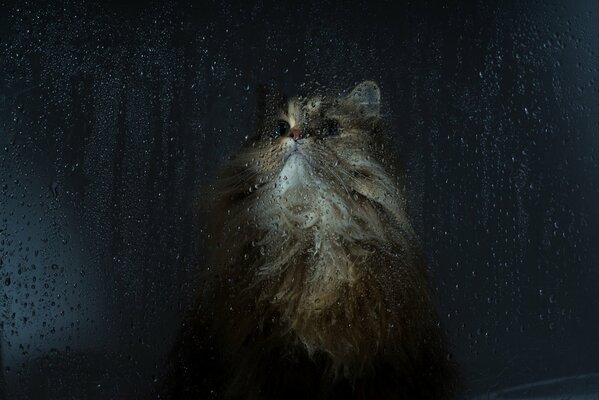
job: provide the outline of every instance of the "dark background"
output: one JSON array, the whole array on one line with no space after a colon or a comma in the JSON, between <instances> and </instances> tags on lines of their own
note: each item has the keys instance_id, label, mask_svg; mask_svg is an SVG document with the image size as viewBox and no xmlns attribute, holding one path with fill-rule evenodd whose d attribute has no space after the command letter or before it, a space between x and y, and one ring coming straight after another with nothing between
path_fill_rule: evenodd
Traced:
<instances>
[{"instance_id":1,"label":"dark background","mask_svg":"<svg viewBox=\"0 0 599 400\"><path fill-rule=\"evenodd\" d=\"M221 159L232 153L254 126L256 86L270 81L292 95L322 86L343 93L365 78L378 81L383 93L383 109L407 172L411 214L424 243L439 301L440 313L465 376L464 397L530 381L599 371L599 284L598 51L599 15L596 1L465 2L350 2L315 0L298 4L271 1L222 4L214 2L135 3L127 1L98 2L0 2L0 222L1 348L0 397L24 399L118 399L147 398L193 292L195 271L204 267L194 204Z\"/></svg>"}]
</instances>

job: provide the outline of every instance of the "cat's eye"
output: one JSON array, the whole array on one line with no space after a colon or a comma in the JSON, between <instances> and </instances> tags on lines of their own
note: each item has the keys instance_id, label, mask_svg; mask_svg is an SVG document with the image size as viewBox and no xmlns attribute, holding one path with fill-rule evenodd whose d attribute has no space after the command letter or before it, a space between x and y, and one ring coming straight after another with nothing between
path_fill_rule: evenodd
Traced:
<instances>
[{"instance_id":1,"label":"cat's eye","mask_svg":"<svg viewBox=\"0 0 599 400\"><path fill-rule=\"evenodd\" d=\"M276 123L275 127L270 135L274 138L278 138L284 136L286 136L289 132L290 126L288 122L283 120L278 120Z\"/></svg>"},{"instance_id":2,"label":"cat's eye","mask_svg":"<svg viewBox=\"0 0 599 400\"><path fill-rule=\"evenodd\" d=\"M324 134L327 136L333 136L338 134L339 132L339 125L338 121L333 119L326 120Z\"/></svg>"}]
</instances>

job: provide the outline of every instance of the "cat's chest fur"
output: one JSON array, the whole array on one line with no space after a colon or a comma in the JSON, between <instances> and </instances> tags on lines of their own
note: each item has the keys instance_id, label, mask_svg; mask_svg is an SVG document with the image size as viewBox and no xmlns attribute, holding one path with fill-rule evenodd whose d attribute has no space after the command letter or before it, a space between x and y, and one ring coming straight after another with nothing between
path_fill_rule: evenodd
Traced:
<instances>
[{"instance_id":1,"label":"cat's chest fur","mask_svg":"<svg viewBox=\"0 0 599 400\"><path fill-rule=\"evenodd\" d=\"M357 261L366 259L369 255L362 243L379 239L381 222L372 210L359 204L345 186L316 173L308 155L299 150L292 150L286 157L285 164L271 186L261 196L264 200L258 207L259 219L263 236L259 243L266 248L266 256L258 261L257 276L276 279L281 284L269 288L275 292L267 294L288 318L293 319L292 314L316 315L338 301L341 288L353 285L361 277Z\"/></svg>"},{"instance_id":2,"label":"cat's chest fur","mask_svg":"<svg viewBox=\"0 0 599 400\"><path fill-rule=\"evenodd\" d=\"M315 173L308 156L297 150L289 155L282 169L278 175L268 197L270 201L266 202L267 210L262 211L270 217L262 219L263 229L267 232L274 232L282 238L294 238L297 243L302 243L305 251L317 255L325 247L330 247L330 242L327 246L325 242L338 241L343 236L347 236L348 224L352 224L352 211L348 192L337 184L331 182ZM290 247L282 247L282 252L289 252Z\"/></svg>"},{"instance_id":3,"label":"cat's chest fur","mask_svg":"<svg viewBox=\"0 0 599 400\"><path fill-rule=\"evenodd\" d=\"M278 212L279 216L275 220L282 223L272 226L272 220L265 220L264 228L268 230L284 228L283 236L291 233L301 235L308 234L315 225L317 229L330 231L332 227L327 225L335 200L334 192L328 183L315 174L308 159L298 150L293 150L287 159L276 179L270 195L272 200L271 211Z\"/></svg>"}]
</instances>

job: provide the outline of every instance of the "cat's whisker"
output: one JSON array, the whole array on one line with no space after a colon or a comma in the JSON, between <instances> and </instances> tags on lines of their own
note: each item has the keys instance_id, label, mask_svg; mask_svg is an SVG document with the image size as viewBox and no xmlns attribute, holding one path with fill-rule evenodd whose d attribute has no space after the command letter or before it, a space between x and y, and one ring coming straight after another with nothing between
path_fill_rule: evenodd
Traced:
<instances>
[{"instance_id":1,"label":"cat's whisker","mask_svg":"<svg viewBox=\"0 0 599 400\"><path fill-rule=\"evenodd\" d=\"M336 178L338 183L341 184L341 185L349 197L351 194L349 190L345 184L343 180L337 173L334 166L332 166L328 172L330 173Z\"/></svg>"}]
</instances>

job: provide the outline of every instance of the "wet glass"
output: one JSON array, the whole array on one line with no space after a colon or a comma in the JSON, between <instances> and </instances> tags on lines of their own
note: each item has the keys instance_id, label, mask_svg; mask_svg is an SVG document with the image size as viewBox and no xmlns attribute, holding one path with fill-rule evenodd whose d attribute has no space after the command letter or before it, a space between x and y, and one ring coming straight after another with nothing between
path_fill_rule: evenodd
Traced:
<instances>
[{"instance_id":1,"label":"wet glass","mask_svg":"<svg viewBox=\"0 0 599 400\"><path fill-rule=\"evenodd\" d=\"M325 89L341 94L366 78L376 81L381 89L381 108L403 166L410 216L423 244L444 329L463 374L462 398L540 398L551 396L597 396L599 361L598 265L599 205L598 4L594 2L476 2L445 6L412 2L346 3L321 0L288 6L283 2L223 4L219 2L163 4L59 2L53 5L19 1L1 3L0 24L0 399L151 398L186 309L195 297L197 271L207 267L197 202L220 164L255 131L258 88L270 83L290 95Z\"/></svg>"}]
</instances>

